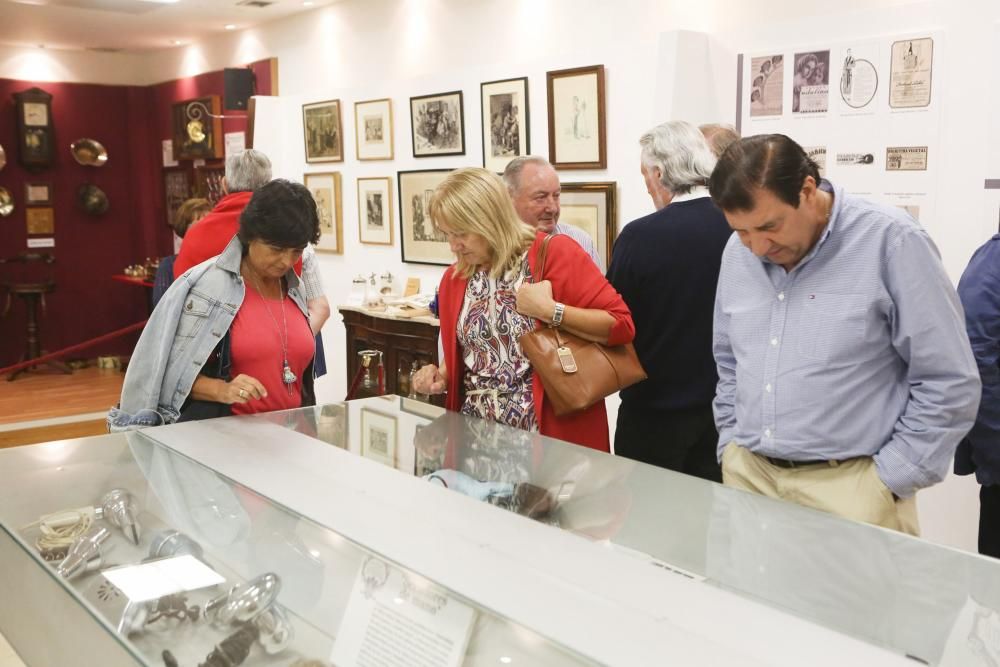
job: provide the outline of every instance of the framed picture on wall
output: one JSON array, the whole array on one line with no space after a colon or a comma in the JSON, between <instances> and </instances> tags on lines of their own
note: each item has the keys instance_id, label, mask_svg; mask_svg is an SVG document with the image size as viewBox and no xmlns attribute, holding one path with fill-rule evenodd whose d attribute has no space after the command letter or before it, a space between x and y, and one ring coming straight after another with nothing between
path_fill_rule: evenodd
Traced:
<instances>
[{"instance_id":1,"label":"framed picture on wall","mask_svg":"<svg viewBox=\"0 0 1000 667\"><path fill-rule=\"evenodd\" d=\"M224 150L221 118L214 118L209 115L221 116L221 103L218 94L195 99L187 100L173 104L172 109L173 131L173 159L220 159L224 157Z\"/></svg>"},{"instance_id":2,"label":"framed picture on wall","mask_svg":"<svg viewBox=\"0 0 1000 667\"><path fill-rule=\"evenodd\" d=\"M359 229L359 239L361 243L379 245L393 245L391 177L357 178Z\"/></svg>"},{"instance_id":3,"label":"framed picture on wall","mask_svg":"<svg viewBox=\"0 0 1000 667\"><path fill-rule=\"evenodd\" d=\"M341 176L339 172L305 174L304 183L316 202L320 222L321 234L320 240L316 247L316 251L343 254L342 194L341 187Z\"/></svg>"},{"instance_id":4,"label":"framed picture on wall","mask_svg":"<svg viewBox=\"0 0 1000 667\"><path fill-rule=\"evenodd\" d=\"M394 136L391 99L380 99L355 103L355 131L357 159L362 161L371 160L392 160L394 155Z\"/></svg>"},{"instance_id":5,"label":"framed picture on wall","mask_svg":"<svg viewBox=\"0 0 1000 667\"><path fill-rule=\"evenodd\" d=\"M28 235L50 235L54 233L54 209L51 207L29 207L25 209L26 225L26 230Z\"/></svg>"},{"instance_id":6,"label":"framed picture on wall","mask_svg":"<svg viewBox=\"0 0 1000 667\"><path fill-rule=\"evenodd\" d=\"M402 262L441 265L451 265L455 260L445 235L436 230L429 216L429 203L434 190L447 176L453 170L447 169L433 170L400 171L397 177L398 183Z\"/></svg>"},{"instance_id":7,"label":"framed picture on wall","mask_svg":"<svg viewBox=\"0 0 1000 667\"><path fill-rule=\"evenodd\" d=\"M605 97L604 70L603 65L585 67L547 72L548 127L549 131L549 160L556 169L606 169Z\"/></svg>"},{"instance_id":8,"label":"framed picture on wall","mask_svg":"<svg viewBox=\"0 0 1000 667\"><path fill-rule=\"evenodd\" d=\"M361 455L365 457L393 468L397 467L398 455L397 420L395 416L383 414L366 408L361 408Z\"/></svg>"},{"instance_id":9,"label":"framed picture on wall","mask_svg":"<svg viewBox=\"0 0 1000 667\"><path fill-rule=\"evenodd\" d=\"M177 211L183 202L191 197L191 184L189 171L185 168L180 167L164 169L164 185L166 216L166 222L168 226L172 225Z\"/></svg>"},{"instance_id":10,"label":"framed picture on wall","mask_svg":"<svg viewBox=\"0 0 1000 667\"><path fill-rule=\"evenodd\" d=\"M25 204L29 206L51 205L52 201L51 187L51 183L30 182L25 184Z\"/></svg>"},{"instance_id":11,"label":"framed picture on wall","mask_svg":"<svg viewBox=\"0 0 1000 667\"><path fill-rule=\"evenodd\" d=\"M303 127L306 163L338 162L343 161L343 148L342 125L339 99L302 105Z\"/></svg>"},{"instance_id":12,"label":"framed picture on wall","mask_svg":"<svg viewBox=\"0 0 1000 667\"><path fill-rule=\"evenodd\" d=\"M465 155L464 132L464 117L463 96L461 91L410 98L412 148L414 157L457 155Z\"/></svg>"},{"instance_id":13,"label":"framed picture on wall","mask_svg":"<svg viewBox=\"0 0 1000 667\"><path fill-rule=\"evenodd\" d=\"M588 183L563 183L561 187L560 204L561 211L559 222L575 226L586 232L594 241L599 255L605 259L606 266L610 266L613 243L617 236L616 182L590 182Z\"/></svg>"},{"instance_id":14,"label":"framed picture on wall","mask_svg":"<svg viewBox=\"0 0 1000 667\"><path fill-rule=\"evenodd\" d=\"M482 83L481 90L483 161L484 168L499 173L503 172L508 162L513 158L530 154L528 91L528 81L526 77Z\"/></svg>"}]
</instances>

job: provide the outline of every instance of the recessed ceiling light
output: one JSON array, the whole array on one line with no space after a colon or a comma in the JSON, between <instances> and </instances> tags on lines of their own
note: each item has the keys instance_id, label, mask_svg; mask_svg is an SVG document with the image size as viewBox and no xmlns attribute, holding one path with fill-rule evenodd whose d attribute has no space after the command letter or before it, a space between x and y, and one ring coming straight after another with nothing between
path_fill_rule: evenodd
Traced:
<instances>
[{"instance_id":1,"label":"recessed ceiling light","mask_svg":"<svg viewBox=\"0 0 1000 667\"><path fill-rule=\"evenodd\" d=\"M236 25L232 24L228 24L224 26L226 30L232 30L236 29Z\"/></svg>"},{"instance_id":2,"label":"recessed ceiling light","mask_svg":"<svg viewBox=\"0 0 1000 667\"><path fill-rule=\"evenodd\" d=\"M180 45L182 44L181 40L172 40L171 43L176 46L176 45Z\"/></svg>"},{"instance_id":3,"label":"recessed ceiling light","mask_svg":"<svg viewBox=\"0 0 1000 667\"><path fill-rule=\"evenodd\" d=\"M305 0L302 5L308 7L313 5L315 3L310 0Z\"/></svg>"}]
</instances>

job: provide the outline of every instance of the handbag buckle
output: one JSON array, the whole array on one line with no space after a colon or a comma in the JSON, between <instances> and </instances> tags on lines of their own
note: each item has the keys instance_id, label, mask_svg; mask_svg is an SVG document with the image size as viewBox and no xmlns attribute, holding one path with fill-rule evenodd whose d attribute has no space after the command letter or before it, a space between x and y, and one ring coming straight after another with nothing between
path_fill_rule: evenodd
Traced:
<instances>
[{"instance_id":1,"label":"handbag buckle","mask_svg":"<svg viewBox=\"0 0 1000 667\"><path fill-rule=\"evenodd\" d=\"M563 371L568 374L577 372L578 368L572 351L569 347L563 345L557 348L557 355Z\"/></svg>"}]
</instances>

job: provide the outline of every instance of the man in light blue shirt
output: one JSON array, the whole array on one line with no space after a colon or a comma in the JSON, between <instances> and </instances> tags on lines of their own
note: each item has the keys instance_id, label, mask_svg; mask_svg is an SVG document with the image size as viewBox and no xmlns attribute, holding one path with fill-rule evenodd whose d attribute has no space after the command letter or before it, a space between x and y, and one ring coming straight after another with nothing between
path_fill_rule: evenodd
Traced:
<instances>
[{"instance_id":1,"label":"man in light blue shirt","mask_svg":"<svg viewBox=\"0 0 1000 667\"><path fill-rule=\"evenodd\" d=\"M521 220L542 232L567 235L579 244L588 254L603 274L606 270L605 261L598 253L594 240L588 233L578 227L559 222L561 185L557 172L545 158L537 156L521 156L510 161L505 169L503 176L516 211Z\"/></svg>"},{"instance_id":2,"label":"man in light blue shirt","mask_svg":"<svg viewBox=\"0 0 1000 667\"><path fill-rule=\"evenodd\" d=\"M817 166L794 141L783 135L761 135L732 144L720 160L710 180L710 192L735 232L724 252L715 307L713 345L719 379L714 405L724 483L917 535L914 492L943 480L956 446L973 425L979 401L980 381L965 330L961 306L929 236L904 211L862 200L820 178Z\"/></svg>"}]
</instances>

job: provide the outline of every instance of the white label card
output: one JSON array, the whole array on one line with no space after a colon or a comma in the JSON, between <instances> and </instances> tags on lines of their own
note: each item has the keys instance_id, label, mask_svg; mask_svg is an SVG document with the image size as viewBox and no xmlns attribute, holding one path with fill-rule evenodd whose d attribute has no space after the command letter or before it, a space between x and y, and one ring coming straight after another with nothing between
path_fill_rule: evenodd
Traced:
<instances>
[{"instance_id":1,"label":"white label card","mask_svg":"<svg viewBox=\"0 0 1000 667\"><path fill-rule=\"evenodd\" d=\"M475 616L473 608L452 598L441 588L414 575L407 574L375 557L367 557L359 570L333 650L331 661L340 667L457 667L464 662L465 651Z\"/></svg>"}]
</instances>

